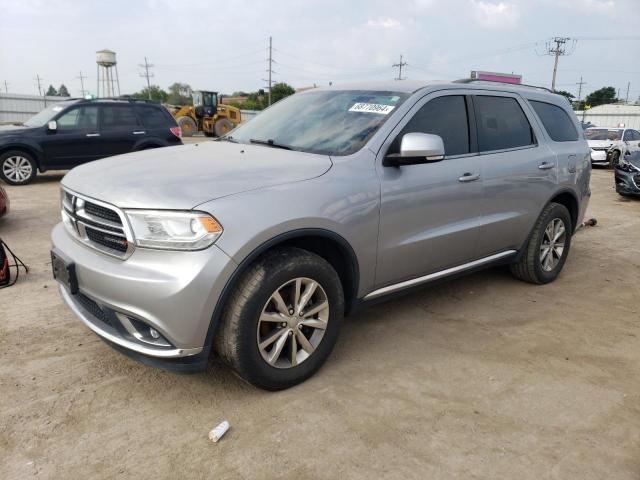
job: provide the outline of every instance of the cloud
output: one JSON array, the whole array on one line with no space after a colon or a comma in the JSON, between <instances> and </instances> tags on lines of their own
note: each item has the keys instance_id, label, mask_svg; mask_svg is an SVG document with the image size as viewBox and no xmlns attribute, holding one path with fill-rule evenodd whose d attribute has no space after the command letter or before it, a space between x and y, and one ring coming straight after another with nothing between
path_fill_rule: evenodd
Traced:
<instances>
[{"instance_id":1,"label":"cloud","mask_svg":"<svg viewBox=\"0 0 640 480\"><path fill-rule=\"evenodd\" d=\"M516 5L502 1L497 3L481 0L471 0L471 4L473 8L473 13L476 19L482 27L489 28L513 28L519 21L520 17L520 13Z\"/></svg>"},{"instance_id":2,"label":"cloud","mask_svg":"<svg viewBox=\"0 0 640 480\"><path fill-rule=\"evenodd\" d=\"M400 27L401 23L396 19L388 17L385 18L379 17L380 18L368 20L366 24L368 27L390 29Z\"/></svg>"}]
</instances>

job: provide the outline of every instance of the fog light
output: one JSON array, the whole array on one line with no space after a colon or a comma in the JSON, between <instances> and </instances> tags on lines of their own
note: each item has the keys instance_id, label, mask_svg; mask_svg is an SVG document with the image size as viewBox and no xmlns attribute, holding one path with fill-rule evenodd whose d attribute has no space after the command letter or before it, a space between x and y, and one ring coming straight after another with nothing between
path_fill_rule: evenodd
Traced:
<instances>
[{"instance_id":1,"label":"fog light","mask_svg":"<svg viewBox=\"0 0 640 480\"><path fill-rule=\"evenodd\" d=\"M149 328L149 332L152 338L157 339L161 338L160 337L160 335L158 331L152 328Z\"/></svg>"}]
</instances>

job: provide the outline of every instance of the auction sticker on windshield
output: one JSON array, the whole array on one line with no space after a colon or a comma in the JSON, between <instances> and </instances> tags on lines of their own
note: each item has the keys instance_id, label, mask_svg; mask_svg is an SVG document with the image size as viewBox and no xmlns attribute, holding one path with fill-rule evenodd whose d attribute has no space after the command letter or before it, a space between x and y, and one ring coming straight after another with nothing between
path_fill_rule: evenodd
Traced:
<instances>
[{"instance_id":1,"label":"auction sticker on windshield","mask_svg":"<svg viewBox=\"0 0 640 480\"><path fill-rule=\"evenodd\" d=\"M394 106L378 104L368 103L355 103L349 110L349 112L361 112L382 114L385 115L389 113L395 108Z\"/></svg>"}]
</instances>

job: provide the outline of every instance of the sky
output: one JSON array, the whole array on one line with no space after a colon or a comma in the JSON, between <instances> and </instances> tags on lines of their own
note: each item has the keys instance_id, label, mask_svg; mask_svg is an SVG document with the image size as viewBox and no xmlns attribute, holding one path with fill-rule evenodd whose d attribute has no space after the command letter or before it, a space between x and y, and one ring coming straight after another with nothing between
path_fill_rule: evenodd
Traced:
<instances>
[{"instance_id":1,"label":"sky","mask_svg":"<svg viewBox=\"0 0 640 480\"><path fill-rule=\"evenodd\" d=\"M524 83L550 87L554 59L546 54L548 41L555 36L568 37L566 56L560 57L556 88L578 94L578 83L583 77L582 95L607 85L617 88L623 100L630 81L630 101L640 98L640 0L361 0L227 0L223 2L166 0L93 1L53 0L0 0L0 91L4 92L7 81L9 93L37 94L36 74L42 78L43 86L65 84L73 96L81 95L80 71L85 76L85 89L96 92L95 51L107 48L116 51L122 95L145 88L147 80L140 75L145 56L153 66L151 82L165 89L175 81L186 82L196 89L214 90L228 94L237 91L253 91L266 86L269 36L273 37L273 81L284 81L296 87L394 79L399 71L391 66L404 57L403 77L413 80L451 80L468 77L471 70L478 70L522 74Z\"/></svg>"}]
</instances>

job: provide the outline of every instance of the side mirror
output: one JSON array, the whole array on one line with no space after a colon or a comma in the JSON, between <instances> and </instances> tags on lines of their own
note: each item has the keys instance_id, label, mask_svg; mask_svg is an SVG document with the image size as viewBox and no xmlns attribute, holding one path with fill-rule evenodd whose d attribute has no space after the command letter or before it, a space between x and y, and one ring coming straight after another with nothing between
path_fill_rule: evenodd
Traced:
<instances>
[{"instance_id":1,"label":"side mirror","mask_svg":"<svg viewBox=\"0 0 640 480\"><path fill-rule=\"evenodd\" d=\"M52 131L56 131L57 129L57 122L54 120L50 121L49 121L47 125L47 130Z\"/></svg>"},{"instance_id":2,"label":"side mirror","mask_svg":"<svg viewBox=\"0 0 640 480\"><path fill-rule=\"evenodd\" d=\"M442 138L438 135L421 133L407 133L401 139L400 154L391 154L386 156L384 166L394 166L420 164L444 160L445 155L445 151Z\"/></svg>"}]
</instances>

